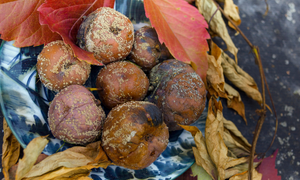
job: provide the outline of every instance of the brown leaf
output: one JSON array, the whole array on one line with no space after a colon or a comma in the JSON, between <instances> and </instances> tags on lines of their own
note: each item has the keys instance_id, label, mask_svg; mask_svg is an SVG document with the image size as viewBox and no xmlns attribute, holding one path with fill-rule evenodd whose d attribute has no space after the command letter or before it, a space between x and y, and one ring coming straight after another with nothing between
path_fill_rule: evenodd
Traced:
<instances>
[{"instance_id":1,"label":"brown leaf","mask_svg":"<svg viewBox=\"0 0 300 180\"><path fill-rule=\"evenodd\" d=\"M243 180L248 179L248 171L241 173L231 177L229 180ZM257 172L254 168L253 173L253 180L261 180L262 178L262 174Z\"/></svg>"},{"instance_id":2,"label":"brown leaf","mask_svg":"<svg viewBox=\"0 0 300 180\"><path fill-rule=\"evenodd\" d=\"M226 53L222 52L222 63L223 71L225 75L232 83L234 85L238 88L245 92L248 96L255 100L260 104L262 103L262 97L260 92L259 91L256 83L252 77L238 66L234 60L229 57Z\"/></svg>"},{"instance_id":3,"label":"brown leaf","mask_svg":"<svg viewBox=\"0 0 300 180\"><path fill-rule=\"evenodd\" d=\"M19 180L23 178L31 169L35 163L41 153L45 147L48 143L48 140L45 138L48 136L39 136L41 137L34 138L27 146L24 150L24 156L23 158L19 160L19 164L17 170L16 176L16 180Z\"/></svg>"},{"instance_id":4,"label":"brown leaf","mask_svg":"<svg viewBox=\"0 0 300 180\"><path fill-rule=\"evenodd\" d=\"M251 149L251 145L248 141L237 128L233 122L229 120L227 120L224 118L223 117L223 122L224 128L228 130L233 138L249 150Z\"/></svg>"},{"instance_id":5,"label":"brown leaf","mask_svg":"<svg viewBox=\"0 0 300 180\"><path fill-rule=\"evenodd\" d=\"M226 145L230 151L233 155L230 156L235 157L237 158L240 157L248 156L250 153L251 148L242 144L237 140L236 140L234 136L232 136L230 132L226 129L224 131L223 139Z\"/></svg>"},{"instance_id":6,"label":"brown leaf","mask_svg":"<svg viewBox=\"0 0 300 180\"><path fill-rule=\"evenodd\" d=\"M226 83L225 84L224 88L227 94L227 107L230 108L231 108L237 112L244 120L247 125L247 120L245 114L245 106L238 91L237 91L232 87Z\"/></svg>"},{"instance_id":7,"label":"brown leaf","mask_svg":"<svg viewBox=\"0 0 300 180\"><path fill-rule=\"evenodd\" d=\"M222 62L221 58L217 59L213 56L212 55L208 55L208 64L207 77L207 81L208 87L207 89L211 96L227 98L227 94L225 92L224 88L225 80L224 82L223 67L222 69L221 62Z\"/></svg>"},{"instance_id":8,"label":"brown leaf","mask_svg":"<svg viewBox=\"0 0 300 180\"><path fill-rule=\"evenodd\" d=\"M196 126L183 125L179 124L177 124L187 131L191 133L194 138L196 134L196 133L200 131Z\"/></svg>"},{"instance_id":9,"label":"brown leaf","mask_svg":"<svg viewBox=\"0 0 300 180\"><path fill-rule=\"evenodd\" d=\"M195 158L196 164L200 166L209 174L212 179L216 180L218 176L218 172L208 153L206 148L204 138L201 143L204 146L197 146L197 149L196 147L192 147Z\"/></svg>"},{"instance_id":10,"label":"brown leaf","mask_svg":"<svg viewBox=\"0 0 300 180\"><path fill-rule=\"evenodd\" d=\"M247 171L249 166L249 163L242 163L244 164L240 164L233 167L225 170L225 177L226 179L237 174L239 174ZM260 163L261 162L254 162L253 167L256 168Z\"/></svg>"},{"instance_id":11,"label":"brown leaf","mask_svg":"<svg viewBox=\"0 0 300 180\"><path fill-rule=\"evenodd\" d=\"M198 8L199 12L204 16L205 20L209 23L209 27L211 31L216 34L223 39L227 46L227 48L232 54L236 56L238 51L238 50L235 46L229 34L228 33L226 25L222 17L222 16L221 12L217 10L217 6L215 5L213 0L196 0L196 2L195 3Z\"/></svg>"},{"instance_id":12,"label":"brown leaf","mask_svg":"<svg viewBox=\"0 0 300 180\"><path fill-rule=\"evenodd\" d=\"M51 155L41 162L35 165L31 170L26 176L26 178L31 179L36 179L34 178L41 179L43 178L48 179L56 179L62 177L72 176L73 178L76 177L86 176L86 173L90 172L91 169L101 167L105 168L111 164L106 155L100 146L101 142L99 141L90 144L85 147L79 146L75 146L64 151L56 153Z\"/></svg>"},{"instance_id":13,"label":"brown leaf","mask_svg":"<svg viewBox=\"0 0 300 180\"><path fill-rule=\"evenodd\" d=\"M194 138L194 139L196 146L197 147L192 147L195 158L196 164L200 166L210 175L212 179L216 180L218 176L218 174L217 170L208 153L206 146L205 138L203 137L202 133L196 126L180 125L182 128L190 132Z\"/></svg>"},{"instance_id":14,"label":"brown leaf","mask_svg":"<svg viewBox=\"0 0 300 180\"><path fill-rule=\"evenodd\" d=\"M226 169L237 166L238 165L245 163L249 161L249 157L243 157L239 158L228 158L231 160L227 161L226 165Z\"/></svg>"},{"instance_id":15,"label":"brown leaf","mask_svg":"<svg viewBox=\"0 0 300 180\"><path fill-rule=\"evenodd\" d=\"M17 172L18 164L16 164L12 166L9 170L9 179L11 180L15 180L16 172ZM40 162L47 157L49 156L45 154L40 154L38 158L37 159L36 163L35 164L39 163Z\"/></svg>"},{"instance_id":16,"label":"brown leaf","mask_svg":"<svg viewBox=\"0 0 300 180\"><path fill-rule=\"evenodd\" d=\"M89 175L90 171L89 169L84 169L80 167L76 168L68 168L62 167L52 172L50 172L42 176L26 178L23 179L26 180L41 180L39 179L48 180L70 180L82 178L86 177Z\"/></svg>"},{"instance_id":17,"label":"brown leaf","mask_svg":"<svg viewBox=\"0 0 300 180\"><path fill-rule=\"evenodd\" d=\"M224 13L233 21L236 26L239 26L241 24L241 20L239 14L239 10L238 6L234 4L233 0L225 0L224 7ZM235 27L230 23L232 22L228 22L228 24L231 28L235 29Z\"/></svg>"},{"instance_id":18,"label":"brown leaf","mask_svg":"<svg viewBox=\"0 0 300 180\"><path fill-rule=\"evenodd\" d=\"M209 174L205 171L203 167L200 166L195 163L190 167L192 168L190 168L192 172L192 176L197 177L197 180L213 180ZM183 180L185 180L184 178Z\"/></svg>"},{"instance_id":19,"label":"brown leaf","mask_svg":"<svg viewBox=\"0 0 300 180\"><path fill-rule=\"evenodd\" d=\"M211 98L209 102L208 109L208 113L206 122L205 133L205 140L207 148L207 150L212 160L217 168L220 180L224 180L225 178L225 174L226 164L228 160L227 154L228 150L223 140L223 131L224 127L223 126L223 122L222 105L220 101L218 102L213 98Z\"/></svg>"},{"instance_id":20,"label":"brown leaf","mask_svg":"<svg viewBox=\"0 0 300 180\"><path fill-rule=\"evenodd\" d=\"M3 137L2 154L2 160L3 174L6 180L12 179L9 174L10 174L9 171L17 162L19 158L20 152L21 147L19 143L8 126L6 121L3 117L3 129L4 133Z\"/></svg>"},{"instance_id":21,"label":"brown leaf","mask_svg":"<svg viewBox=\"0 0 300 180\"><path fill-rule=\"evenodd\" d=\"M81 177L76 180L94 180L92 178L86 177Z\"/></svg>"}]
</instances>

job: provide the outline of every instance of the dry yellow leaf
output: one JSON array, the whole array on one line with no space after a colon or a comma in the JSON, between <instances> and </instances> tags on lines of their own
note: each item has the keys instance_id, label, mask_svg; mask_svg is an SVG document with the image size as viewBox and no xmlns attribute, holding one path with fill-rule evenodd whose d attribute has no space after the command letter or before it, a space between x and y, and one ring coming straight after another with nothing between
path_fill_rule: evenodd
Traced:
<instances>
[{"instance_id":1,"label":"dry yellow leaf","mask_svg":"<svg viewBox=\"0 0 300 180\"><path fill-rule=\"evenodd\" d=\"M223 122L222 105L220 101L218 102L213 98L209 99L208 112L205 129L205 140L208 152L218 171L218 173L220 180L224 180L225 178L225 174L226 164L228 160L228 155L227 157L228 150L223 140Z\"/></svg>"},{"instance_id":2,"label":"dry yellow leaf","mask_svg":"<svg viewBox=\"0 0 300 180\"><path fill-rule=\"evenodd\" d=\"M236 90L232 87L226 83L225 83L224 87L225 91L227 94L227 107L230 108L231 108L237 112L244 120L247 125L247 120L245 114L245 106L238 91Z\"/></svg>"},{"instance_id":3,"label":"dry yellow leaf","mask_svg":"<svg viewBox=\"0 0 300 180\"><path fill-rule=\"evenodd\" d=\"M241 23L241 19L240 19L238 6L234 4L233 0L217 0L217 2L224 3L224 13L234 22L236 26L239 26ZM234 29L236 28L230 23L232 22L228 22L229 26Z\"/></svg>"},{"instance_id":4,"label":"dry yellow leaf","mask_svg":"<svg viewBox=\"0 0 300 180\"><path fill-rule=\"evenodd\" d=\"M244 180L248 179L248 171L245 172L234 176L233 176L228 180ZM256 172L258 171L254 169L253 172L253 180L261 180L262 178L262 174L258 172Z\"/></svg>"},{"instance_id":5,"label":"dry yellow leaf","mask_svg":"<svg viewBox=\"0 0 300 180\"><path fill-rule=\"evenodd\" d=\"M53 178L56 179L62 177L66 177L64 176L72 174L72 177L79 177L83 176L93 168L103 167L104 168L111 164L101 147L101 142L99 141L90 144L85 147L79 146L75 146L64 151L53 154L49 156L41 162L35 165L31 170L26 176L27 179L49 179Z\"/></svg>"},{"instance_id":6,"label":"dry yellow leaf","mask_svg":"<svg viewBox=\"0 0 300 180\"><path fill-rule=\"evenodd\" d=\"M233 21L236 26L239 26L241 24L241 20L239 14L239 10L238 6L234 4L233 0L225 0L224 7L224 13ZM231 28L235 29L235 27L230 23L232 22L228 22L228 24Z\"/></svg>"},{"instance_id":7,"label":"dry yellow leaf","mask_svg":"<svg viewBox=\"0 0 300 180\"><path fill-rule=\"evenodd\" d=\"M92 178L86 177L81 177L76 180L94 180Z\"/></svg>"},{"instance_id":8,"label":"dry yellow leaf","mask_svg":"<svg viewBox=\"0 0 300 180\"><path fill-rule=\"evenodd\" d=\"M209 174L212 179L217 180L218 178L218 173L216 168L209 155L207 151L205 140L205 139L202 134L202 133L196 126L180 125L182 128L190 132L194 138L194 140L196 145L197 146L192 148L195 158L196 164L200 166Z\"/></svg>"},{"instance_id":9,"label":"dry yellow leaf","mask_svg":"<svg viewBox=\"0 0 300 180\"><path fill-rule=\"evenodd\" d=\"M223 139L226 145L230 151L231 152L231 156L236 158L248 156L250 153L251 148L243 144L241 144L237 139L236 141L236 137L230 133L227 129L224 129L224 132Z\"/></svg>"},{"instance_id":10,"label":"dry yellow leaf","mask_svg":"<svg viewBox=\"0 0 300 180\"><path fill-rule=\"evenodd\" d=\"M192 175L190 176L197 177L197 180L213 180L209 174L200 166L195 163L191 166Z\"/></svg>"},{"instance_id":11,"label":"dry yellow leaf","mask_svg":"<svg viewBox=\"0 0 300 180\"><path fill-rule=\"evenodd\" d=\"M25 180L72 180L81 178L89 176L90 170L86 169L82 169L68 168L62 167L56 170L57 171L50 172L42 176L26 178L22 179Z\"/></svg>"},{"instance_id":12,"label":"dry yellow leaf","mask_svg":"<svg viewBox=\"0 0 300 180\"><path fill-rule=\"evenodd\" d=\"M48 136L41 136L36 138L35 138L31 141L30 142L24 150L24 156L23 158L19 160L16 176L15 180L21 180L31 169L33 167L39 156L45 147L48 143L48 140L45 138Z\"/></svg>"},{"instance_id":13,"label":"dry yellow leaf","mask_svg":"<svg viewBox=\"0 0 300 180\"><path fill-rule=\"evenodd\" d=\"M2 149L2 160L3 174L5 179L8 180L10 179L9 174L9 170L12 166L16 164L19 158L20 152L21 147L19 143L15 137L7 124L6 120L3 117L3 132L4 130Z\"/></svg>"},{"instance_id":14,"label":"dry yellow leaf","mask_svg":"<svg viewBox=\"0 0 300 180\"><path fill-rule=\"evenodd\" d=\"M240 174L244 172L247 172L249 164L248 162L246 163L240 164L233 167L225 170L225 178L227 179L235 175ZM255 168L261 163L259 162L254 162L253 166L255 170Z\"/></svg>"},{"instance_id":15,"label":"dry yellow leaf","mask_svg":"<svg viewBox=\"0 0 300 180\"><path fill-rule=\"evenodd\" d=\"M242 157L240 158L229 158L229 161L227 161L226 166L225 170L226 169L239 165L240 164L241 164L245 163L249 161L249 157Z\"/></svg>"},{"instance_id":16,"label":"dry yellow leaf","mask_svg":"<svg viewBox=\"0 0 300 180\"><path fill-rule=\"evenodd\" d=\"M177 124L187 131L191 133L194 138L196 134L196 133L200 131L196 126L183 125L179 124Z\"/></svg>"},{"instance_id":17,"label":"dry yellow leaf","mask_svg":"<svg viewBox=\"0 0 300 180\"><path fill-rule=\"evenodd\" d=\"M223 69L221 65L222 60L220 59L221 58L217 59L212 55L208 55L208 62L207 79L207 83L208 87L207 89L211 96L227 98L227 94L225 93L224 86L225 82L224 80Z\"/></svg>"},{"instance_id":18,"label":"dry yellow leaf","mask_svg":"<svg viewBox=\"0 0 300 180\"><path fill-rule=\"evenodd\" d=\"M243 144L243 146L250 150L251 149L251 145L248 141L237 128L233 122L229 120L227 120L224 118L223 117L223 122L224 128L226 128L230 133L232 137L241 144Z\"/></svg>"},{"instance_id":19,"label":"dry yellow leaf","mask_svg":"<svg viewBox=\"0 0 300 180\"><path fill-rule=\"evenodd\" d=\"M207 150L204 137L203 137L201 132L199 133L197 133L195 137L195 141L197 140L196 144L197 148L196 147L192 147L195 158L196 164L200 166L210 175L212 179L217 180L218 178L218 172L207 151Z\"/></svg>"},{"instance_id":20,"label":"dry yellow leaf","mask_svg":"<svg viewBox=\"0 0 300 180\"><path fill-rule=\"evenodd\" d=\"M249 154L251 150L251 146L247 140L241 133L237 128L234 123L230 121L225 119L222 112L223 108L221 102L212 97L209 101L208 109L208 113L206 122L205 133L205 138L201 131L195 126L180 125L186 130L189 131L193 135L196 147L192 147L195 158L197 165L203 168L212 179L218 179L223 180L235 175L247 171L249 159ZM254 163L255 168L260 163Z\"/></svg>"},{"instance_id":21,"label":"dry yellow leaf","mask_svg":"<svg viewBox=\"0 0 300 180\"><path fill-rule=\"evenodd\" d=\"M234 85L238 88L245 92L247 95L256 101L260 104L262 103L262 98L261 94L258 89L257 85L252 77L238 66L234 60L229 57L226 53L222 52L222 66L224 74L232 83Z\"/></svg>"},{"instance_id":22,"label":"dry yellow leaf","mask_svg":"<svg viewBox=\"0 0 300 180\"><path fill-rule=\"evenodd\" d=\"M220 11L218 11L217 7L214 2L213 0L196 0L195 3L200 13L204 16L205 20L209 23L209 27L213 32L214 33L223 39L227 46L227 48L233 55L237 56L238 49L237 49L232 40L229 34L225 23L222 17L222 15Z\"/></svg>"}]
</instances>

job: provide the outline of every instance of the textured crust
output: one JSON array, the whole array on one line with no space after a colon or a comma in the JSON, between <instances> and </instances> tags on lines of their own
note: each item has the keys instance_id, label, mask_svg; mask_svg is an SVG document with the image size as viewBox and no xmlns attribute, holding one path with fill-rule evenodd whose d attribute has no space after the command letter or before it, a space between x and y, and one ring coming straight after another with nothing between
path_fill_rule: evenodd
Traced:
<instances>
[{"instance_id":1,"label":"textured crust","mask_svg":"<svg viewBox=\"0 0 300 180\"><path fill-rule=\"evenodd\" d=\"M43 84L49 89L55 91L59 91L69 85L76 84L83 85L88 78L91 70L91 65L85 62L86 61L81 61L76 58L70 46L65 44L63 41L59 40L58 41L54 41L48 44L44 47L42 51L39 55L37 59L37 71L40 79Z\"/></svg>"},{"instance_id":2,"label":"textured crust","mask_svg":"<svg viewBox=\"0 0 300 180\"><path fill-rule=\"evenodd\" d=\"M131 101L113 108L108 115L103 127L102 144L104 150L112 161L117 165L136 170L145 168L155 161L158 157L166 148L168 143L169 133L168 129L165 123L163 122L160 111L155 104L143 101Z\"/></svg>"},{"instance_id":3,"label":"textured crust","mask_svg":"<svg viewBox=\"0 0 300 180\"><path fill-rule=\"evenodd\" d=\"M132 22L128 18L122 14L111 8L107 7L101 7L96 10L87 17L81 25L78 32L77 38L79 47L88 51L94 53L95 58L99 61L105 64L115 61L124 59L130 52L132 48L134 39L134 30Z\"/></svg>"},{"instance_id":4,"label":"textured crust","mask_svg":"<svg viewBox=\"0 0 300 180\"><path fill-rule=\"evenodd\" d=\"M146 95L148 91L149 85L149 80L144 72L138 67L134 64L130 62L124 61L114 62L109 64L105 67L101 69L97 77L96 83L96 87L100 89L98 93L100 97L101 101L106 107L111 108L115 107L116 105L135 100L136 101L143 100Z\"/></svg>"},{"instance_id":5,"label":"textured crust","mask_svg":"<svg viewBox=\"0 0 300 180\"><path fill-rule=\"evenodd\" d=\"M100 101L95 98L92 93L82 86L78 85L72 85L62 90L56 95L54 99L50 105L48 113L48 118L50 129L53 135L57 138L72 144L79 144L84 145L88 143L92 142L99 138L104 119L105 119L105 113L100 105Z\"/></svg>"}]
</instances>

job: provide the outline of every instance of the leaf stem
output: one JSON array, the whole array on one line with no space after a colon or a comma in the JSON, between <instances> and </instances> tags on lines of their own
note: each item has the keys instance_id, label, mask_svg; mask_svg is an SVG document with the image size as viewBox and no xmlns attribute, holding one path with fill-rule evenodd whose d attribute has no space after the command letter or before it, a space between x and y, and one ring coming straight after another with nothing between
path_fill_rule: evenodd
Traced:
<instances>
[{"instance_id":1,"label":"leaf stem","mask_svg":"<svg viewBox=\"0 0 300 180\"><path fill-rule=\"evenodd\" d=\"M263 98L262 105L261 109L259 111L260 116L258 121L256 125L255 132L252 143L252 146L250 154L250 160L248 170L249 174L248 179L251 180L253 179L253 163L256 146L261 129L266 117L266 111L265 92L265 88L266 86L272 105L272 106L276 120L276 125L274 135L271 143L267 150L264 154L269 150L273 143L274 142L277 131L278 125L278 120L277 115L272 97L266 79L264 72L258 47L253 45L245 35L240 29L224 12L222 8L219 8L219 9L227 20L230 21L235 28L241 35L250 47L255 56L255 61L258 65L261 79L262 93ZM218 5L215 0L213 0L216 6L218 6Z\"/></svg>"}]
</instances>

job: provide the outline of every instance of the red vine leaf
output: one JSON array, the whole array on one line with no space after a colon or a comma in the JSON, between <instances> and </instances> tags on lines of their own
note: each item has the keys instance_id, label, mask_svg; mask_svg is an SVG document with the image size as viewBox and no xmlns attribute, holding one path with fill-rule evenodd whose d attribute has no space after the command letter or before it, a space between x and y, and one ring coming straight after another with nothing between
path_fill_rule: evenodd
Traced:
<instances>
[{"instance_id":1,"label":"red vine leaf","mask_svg":"<svg viewBox=\"0 0 300 180\"><path fill-rule=\"evenodd\" d=\"M272 155L268 157L263 159L263 160L259 166L258 168L258 172L262 174L262 180L281 180L281 176L278 176L278 171L275 167L276 158L278 153L278 148Z\"/></svg>"},{"instance_id":2,"label":"red vine leaf","mask_svg":"<svg viewBox=\"0 0 300 180\"><path fill-rule=\"evenodd\" d=\"M62 39L58 34L53 32L45 25L40 25L39 20L39 14L36 9L45 1L43 0L20 0L16 1L8 0L0 0L0 29L1 39L8 41L15 40L14 45L18 47L32 46L36 46L50 42L55 40Z\"/></svg>"},{"instance_id":3,"label":"red vine leaf","mask_svg":"<svg viewBox=\"0 0 300 180\"><path fill-rule=\"evenodd\" d=\"M169 50L175 58L184 62L191 63L193 67L197 67L196 71L204 80L205 78L207 69L208 69L207 57L208 45L206 39L209 39L210 37L206 29L208 27L207 23L204 18L195 7L189 4L184 0L144 0L144 4L146 15L150 20L152 25L156 30L158 34L161 43L165 43Z\"/></svg>"},{"instance_id":4,"label":"red vine leaf","mask_svg":"<svg viewBox=\"0 0 300 180\"><path fill-rule=\"evenodd\" d=\"M40 14L40 23L43 25L48 25L50 29L54 32L58 33L62 38L65 43L70 45L78 59L83 60L91 64L102 65L99 61L96 60L92 53L86 51L80 48L76 44L76 35L80 25L83 19L83 16L87 16L87 15L95 10L100 7L114 7L114 0L58 0L60 1L54 0L46 0L46 2L39 7L38 10Z\"/></svg>"}]
</instances>

